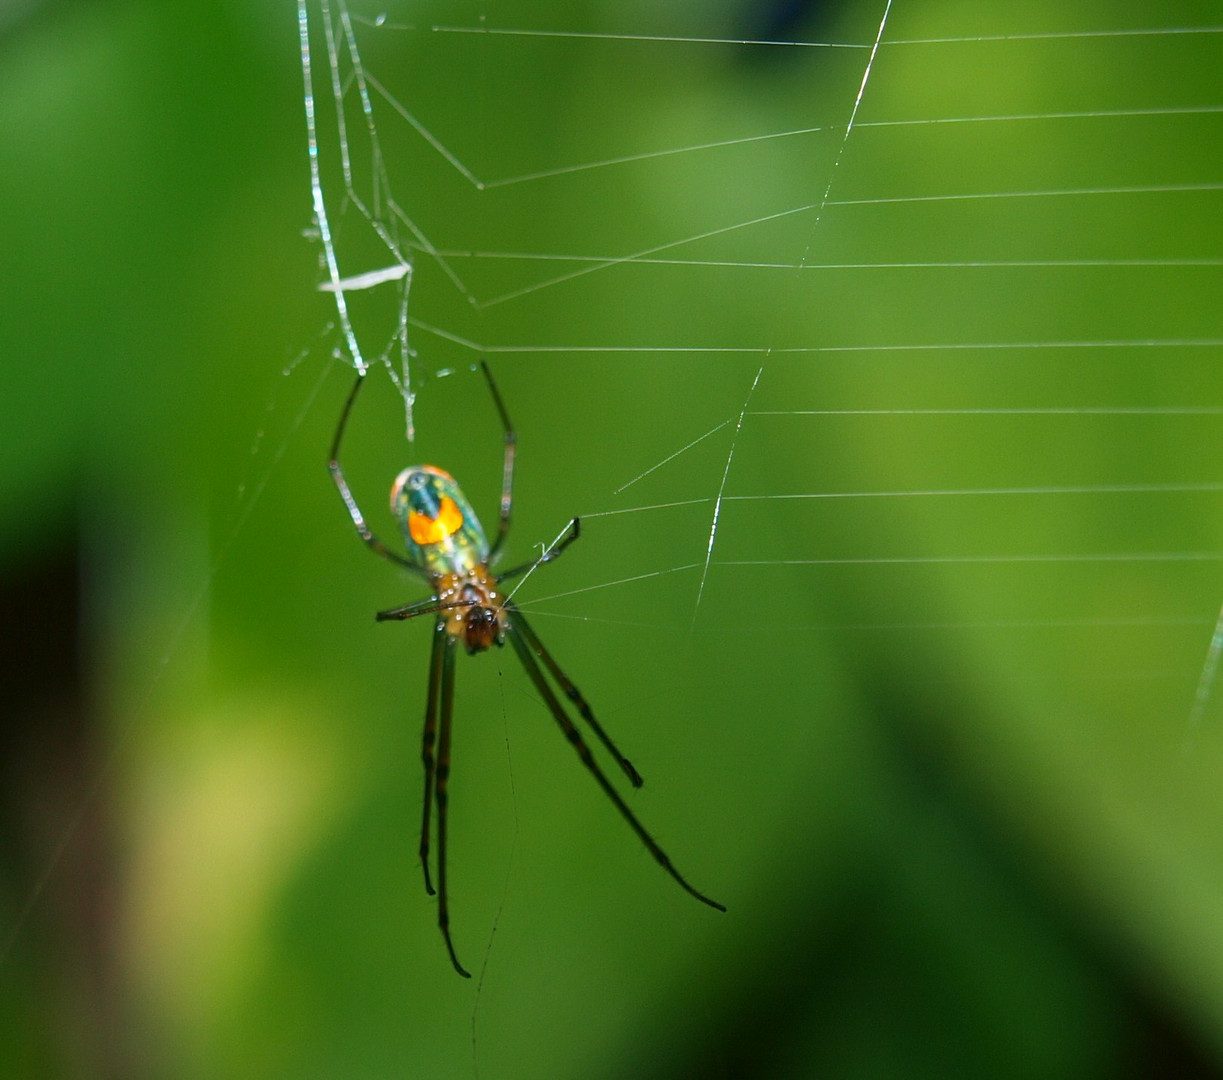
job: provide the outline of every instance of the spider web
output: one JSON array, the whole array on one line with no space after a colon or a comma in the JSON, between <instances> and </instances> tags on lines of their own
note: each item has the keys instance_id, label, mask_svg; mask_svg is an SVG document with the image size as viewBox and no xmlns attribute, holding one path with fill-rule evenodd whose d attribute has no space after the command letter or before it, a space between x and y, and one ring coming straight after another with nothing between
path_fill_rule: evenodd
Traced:
<instances>
[{"instance_id":1,"label":"spider web","mask_svg":"<svg viewBox=\"0 0 1223 1080\"><path fill-rule=\"evenodd\" d=\"M743 389L726 392L710 428L674 409L663 454L613 488L587 493L580 507L584 520L631 516L638 530L677 508L701 507L702 540L680 564L644 567L628 579L687 574L694 626L711 581L788 567L946 568L969 593L991 572L1001 581L1063 565L1073 574L1182 575L1196 587L1223 552L1170 535L1163 550L1120 544L1084 551L1059 531L937 549L835 552L819 542L827 506L856 513L876 500L920 517L926 511L1041 520L1125 505L1133 516L1162 515L1168 505L1212 507L1222 487L1207 451L1222 413L1209 378L1223 330L1201 297L1221 263L1211 230L1187 243L1183 223L1208 221L1223 187L1209 161L1195 172L1158 157L1155 140L1216 129L1222 108L1170 72L1159 98L1116 106L1111 66L1121 58L1170 63L1183 49L1216 50L1220 28L1177 24L1096 29L1080 27L983 26L951 35L902 11L856 9L835 41L736 39L723 23L621 29L495 24L483 11L362 8L337 2L299 9L316 223L345 360L386 370L402 396L410 441L418 386L482 357L507 366L551 357L628 382L641 366L681 360L696 378L736 370ZM591 65L631 62L646 72L692 58L692 78L717 65L788 63L818 75L818 91L786 111L801 127L749 126L742 116L683 118L701 137L685 145L639 129L605 134L602 157L583 158L579 148L603 118L592 114L530 120L529 101L497 97L496 77L487 78L478 112L457 111L429 89L435 68L452 68L478 83L482 73L555 65L578 49ZM914 484L858 485L810 463L805 491L755 489L736 479L735 452L772 441L783 424L808 446L830 431L850 446L912 438ZM1215 659L1184 666L1213 623L1200 607L1163 616L1136 609L1105 616L1045 581L1018 618L990 620L1026 630L1073 626L1106 639L1185 626L1181 662L1149 673L1176 680L1195 724L1209 704ZM629 327L594 327L606 307L641 311L684 272L749 312L764 278L786 292L782 316L727 343L680 323L649 341ZM610 188L666 187L681 170L725 168L752 179L696 214L624 221L618 250L584 248L599 198ZM1053 460L1030 472L1017 460L1043 440L1075 440L1084 430L1107 441L1201 439L1162 469ZM1192 319L1171 320L1158 310L1093 321L1087 309L1121 282L1134 291L1180 292ZM998 459L992 470L932 459L916 470L922 446L950 443ZM547 206L551 247L514 246L511 225ZM383 328L359 328L352 297L393 291ZM1028 296L1070 288L1085 298L1052 325ZM682 489L667 471L705 451L705 489ZM1101 176L1090 140L1112 136L1133 151ZM441 207L413 198L414 221L399 190L442 184ZM799 192L769 190L769 173L798 163ZM1015 139L1020 152L990 175L980 158ZM749 538L784 503L793 524ZM1036 92L1024 83L1051 66L1068 76ZM1006 80L971 82L984 62L1015 73ZM1165 387L1142 384L1143 372L1187 372ZM917 71L944 71L909 101ZM898 281L919 301L880 299ZM521 327L543 324L555 335L521 338ZM936 301L928 319L897 309ZM554 144L540 146L539 125L556 124ZM1128 223L1121 242L1103 226L1120 217ZM1201 674L1200 686L1184 695L1189 668ZM408 294L427 316L408 316ZM889 157L909 167L879 170Z\"/></svg>"},{"instance_id":2,"label":"spider web","mask_svg":"<svg viewBox=\"0 0 1223 1080\"><path fill-rule=\"evenodd\" d=\"M292 366L305 399L273 461L297 450L321 488L324 451L355 368L372 374L345 440L345 469L374 529L394 540L384 491L407 461L434 460L459 477L477 509L497 505L500 430L474 363L493 367L518 431L520 455L510 561L531 558L581 516L582 542L518 584L515 598L648 780L633 804L687 875L731 908L727 924L710 926L630 842L507 665L463 664L457 717L473 737L456 750L452 912L461 953L474 968L487 927L499 928L480 1009L481 1060L509 1075L595 1075L594 1062L663 1060L673 1026L691 1044L718 1025L693 1016L764 978L809 979L822 946L800 935L833 889L845 845L896 866L935 843L920 830L937 798L892 804L884 778L931 769L974 793L968 816L993 821L1101 925L1129 927L1135 953L1176 957L1177 986L1203 1015L1223 1015L1217 907L1221 530L1223 170L1217 12L1191 3L1127 8L866 3L828 9L798 26L753 24L736 5L397 3L303 0L297 10L310 156L298 190L318 257L320 346ZM218 773L197 817L211 826L236 789L271 794L215 831L296 839L243 847L256 900L234 887L236 922L286 890L285 964L255 974L177 948L210 898L183 864L232 863L165 830L143 845L164 859L138 916L147 977L196 1037L243 996L291 1003L252 1033L226 1028L243 1066L282 1045L315 1070L312 1017L334 1018L371 1074L457 1075L465 1069L470 998L457 998L404 831L417 811L414 751L427 652L419 636L375 637L368 614L402 600L388 568L362 552L331 489L318 504L295 504L280 524L311 522L276 609L303 615L248 628L251 640L283 632L304 658L292 672L346 740L376 744L395 797L334 795L326 770L275 773L301 735L302 701L284 708L291 737L240 746L243 784ZM185 623L197 628L237 534L264 536L251 509L277 482L252 483ZM342 1007L301 1005L301 987L343 989L351 966L382 979L349 1027ZM481 722L499 703L514 750L513 797L480 786L508 757ZM331 845L312 809L330 799L361 806ZM556 1024L577 999L597 1004L578 1026Z\"/></svg>"},{"instance_id":3,"label":"spider web","mask_svg":"<svg viewBox=\"0 0 1223 1080\"><path fill-rule=\"evenodd\" d=\"M1220 378L1223 162L1217 70L1223 31L1193 5L1112 13L1052 6L1006 14L991 8L858 4L823 23L820 39L751 32L732 13L614 7L538 13L529 8L357 6L334 1L301 21L316 81L314 205L330 214L331 239L321 230L324 286L336 295L339 354L392 375L412 439L441 376L487 359L502 379L523 447L535 438L580 464L519 474L517 537L544 548L578 512L590 552L524 581L518 601L548 635L649 680L636 704L682 725L699 720L708 751L685 761L695 778L719 776L729 805L750 805L776 785L779 830L827 774L807 772L828 748L809 733L844 705L822 657L843 649L842 675L885 711L980 694L1010 720L941 729L998 805L1025 805L1031 784L1060 790L1049 816L1111 821L1097 806L1130 804L1188 836L1174 806L1198 805L1218 766L1216 675L1223 636L1218 445L1223 426ZM737 781L719 769L761 725L788 767L752 758ZM359 294L371 321L382 289L381 324L361 326L339 301ZM670 658L650 677L635 667L653 647ZM1179 772L1180 745L1193 746L1198 772ZM1065 763L1102 762L1106 780Z\"/></svg>"}]
</instances>

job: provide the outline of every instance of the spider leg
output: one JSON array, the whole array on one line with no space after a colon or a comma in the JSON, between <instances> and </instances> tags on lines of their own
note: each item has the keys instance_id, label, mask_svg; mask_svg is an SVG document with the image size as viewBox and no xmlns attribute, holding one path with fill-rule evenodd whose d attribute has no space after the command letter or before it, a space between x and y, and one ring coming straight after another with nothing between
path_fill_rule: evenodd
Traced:
<instances>
[{"instance_id":1,"label":"spider leg","mask_svg":"<svg viewBox=\"0 0 1223 1080\"><path fill-rule=\"evenodd\" d=\"M426 892L431 896L435 893L430 877L428 861L431 810L434 792L435 769L434 746L437 726L439 695L442 678L444 647L447 637L444 620L438 620L435 629L430 662L426 712L422 743L422 759L424 767L425 781L422 824L420 837L419 854L424 875Z\"/></svg>"},{"instance_id":2,"label":"spider leg","mask_svg":"<svg viewBox=\"0 0 1223 1080\"><path fill-rule=\"evenodd\" d=\"M359 374L343 408L331 449L328 467L333 480L347 508L358 535L374 552L390 561L419 573L421 569L405 557L389 549L369 528L344 476L339 460L340 448L350 414L359 391L364 381L364 374Z\"/></svg>"},{"instance_id":3,"label":"spider leg","mask_svg":"<svg viewBox=\"0 0 1223 1080\"><path fill-rule=\"evenodd\" d=\"M506 607L510 610L512 622L517 626L530 648L543 663L559 686L635 787L643 786L642 778L630 761L622 755L595 717L590 707L579 690L565 674L537 636L516 605L506 601Z\"/></svg>"},{"instance_id":4,"label":"spider leg","mask_svg":"<svg viewBox=\"0 0 1223 1080\"><path fill-rule=\"evenodd\" d=\"M481 361L481 367L489 386L504 429L505 454L504 458L502 488L499 511L499 522L498 531L491 546L489 555L490 559L498 552L508 532L511 520L513 479L516 448L516 436L497 386L486 363Z\"/></svg>"},{"instance_id":5,"label":"spider leg","mask_svg":"<svg viewBox=\"0 0 1223 1080\"><path fill-rule=\"evenodd\" d=\"M469 600L440 602L435 596L395 608L375 613L376 621L388 621L392 620L403 621L421 615L447 611L460 607L474 606L475 601Z\"/></svg>"},{"instance_id":6,"label":"spider leg","mask_svg":"<svg viewBox=\"0 0 1223 1080\"><path fill-rule=\"evenodd\" d=\"M571 520L567 534L553 547L537 558L529 562L519 565L497 575L497 581L502 582L530 571L543 564L554 560L580 536L580 520L576 517Z\"/></svg>"},{"instance_id":7,"label":"spider leg","mask_svg":"<svg viewBox=\"0 0 1223 1080\"><path fill-rule=\"evenodd\" d=\"M444 627L439 627L439 637L445 638L442 650L440 720L438 736L438 757L436 769L436 795L438 815L438 867L439 925L455 970L466 979L472 977L459 963L450 935L448 908L446 864L446 834L449 774L450 770L450 742L454 692L454 668L457 639L445 632Z\"/></svg>"},{"instance_id":8,"label":"spider leg","mask_svg":"<svg viewBox=\"0 0 1223 1080\"><path fill-rule=\"evenodd\" d=\"M525 637L511 618L507 633L527 673L555 719L589 771L655 859L685 891L706 905L722 911L726 910L724 906L695 889L676 869L670 859L640 822L610 783L590 752L577 728L564 710L545 678Z\"/></svg>"}]
</instances>

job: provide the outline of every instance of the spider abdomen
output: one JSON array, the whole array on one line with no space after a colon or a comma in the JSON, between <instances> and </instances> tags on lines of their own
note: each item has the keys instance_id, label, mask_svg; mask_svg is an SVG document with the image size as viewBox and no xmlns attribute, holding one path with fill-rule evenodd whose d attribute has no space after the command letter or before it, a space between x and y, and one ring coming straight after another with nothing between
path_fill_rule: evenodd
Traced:
<instances>
[{"instance_id":1,"label":"spider abdomen","mask_svg":"<svg viewBox=\"0 0 1223 1080\"><path fill-rule=\"evenodd\" d=\"M401 527L408 556L411 562L433 575L451 575L469 573L489 560L490 552L488 542L477 516L457 483L449 473L434 465L406 467L397 477L391 489L390 507Z\"/></svg>"}]
</instances>

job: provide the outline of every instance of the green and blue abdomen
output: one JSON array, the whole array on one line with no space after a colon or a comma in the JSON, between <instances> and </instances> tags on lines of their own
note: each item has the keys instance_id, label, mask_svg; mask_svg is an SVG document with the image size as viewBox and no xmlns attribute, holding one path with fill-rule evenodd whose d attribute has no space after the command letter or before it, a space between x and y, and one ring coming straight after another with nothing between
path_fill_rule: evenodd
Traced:
<instances>
[{"instance_id":1,"label":"green and blue abdomen","mask_svg":"<svg viewBox=\"0 0 1223 1080\"><path fill-rule=\"evenodd\" d=\"M409 559L431 575L467 573L486 562L489 556L489 546L482 528L472 508L453 477L437 467L425 465L406 468L397 476L391 491L390 507L401 527Z\"/></svg>"}]
</instances>

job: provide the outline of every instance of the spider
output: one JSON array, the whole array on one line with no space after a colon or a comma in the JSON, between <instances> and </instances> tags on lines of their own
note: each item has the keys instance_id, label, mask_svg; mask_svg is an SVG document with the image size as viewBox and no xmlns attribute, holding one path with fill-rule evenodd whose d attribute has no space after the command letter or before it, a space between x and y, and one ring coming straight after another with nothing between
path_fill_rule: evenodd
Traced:
<instances>
[{"instance_id":1,"label":"spider","mask_svg":"<svg viewBox=\"0 0 1223 1080\"><path fill-rule=\"evenodd\" d=\"M488 365L480 363L504 431L504 459L498 528L491 546L473 510L453 477L433 465L410 466L398 474L391 488L390 507L402 529L407 556L392 551L370 530L345 478L339 460L342 439L365 374L360 373L344 405L333 442L328 467L360 538L377 554L425 578L434 592L427 598L376 613L376 621L401 621L428 614L436 615L430 660L422 752L425 788L419 852L427 894L435 895L429 869L431 809L436 801L438 924L453 965L460 976L471 978L458 959L450 934L446 876L446 834L455 659L460 641L471 655L509 640L535 688L584 765L657 862L688 894L722 912L726 907L694 888L679 872L607 778L544 675L548 673L635 788L644 782L632 763L620 753L573 682L567 677L508 595L498 586L560 556L580 535L579 518L573 518L561 540L535 560L494 575L490 569L508 534L511 518L516 436Z\"/></svg>"}]
</instances>

